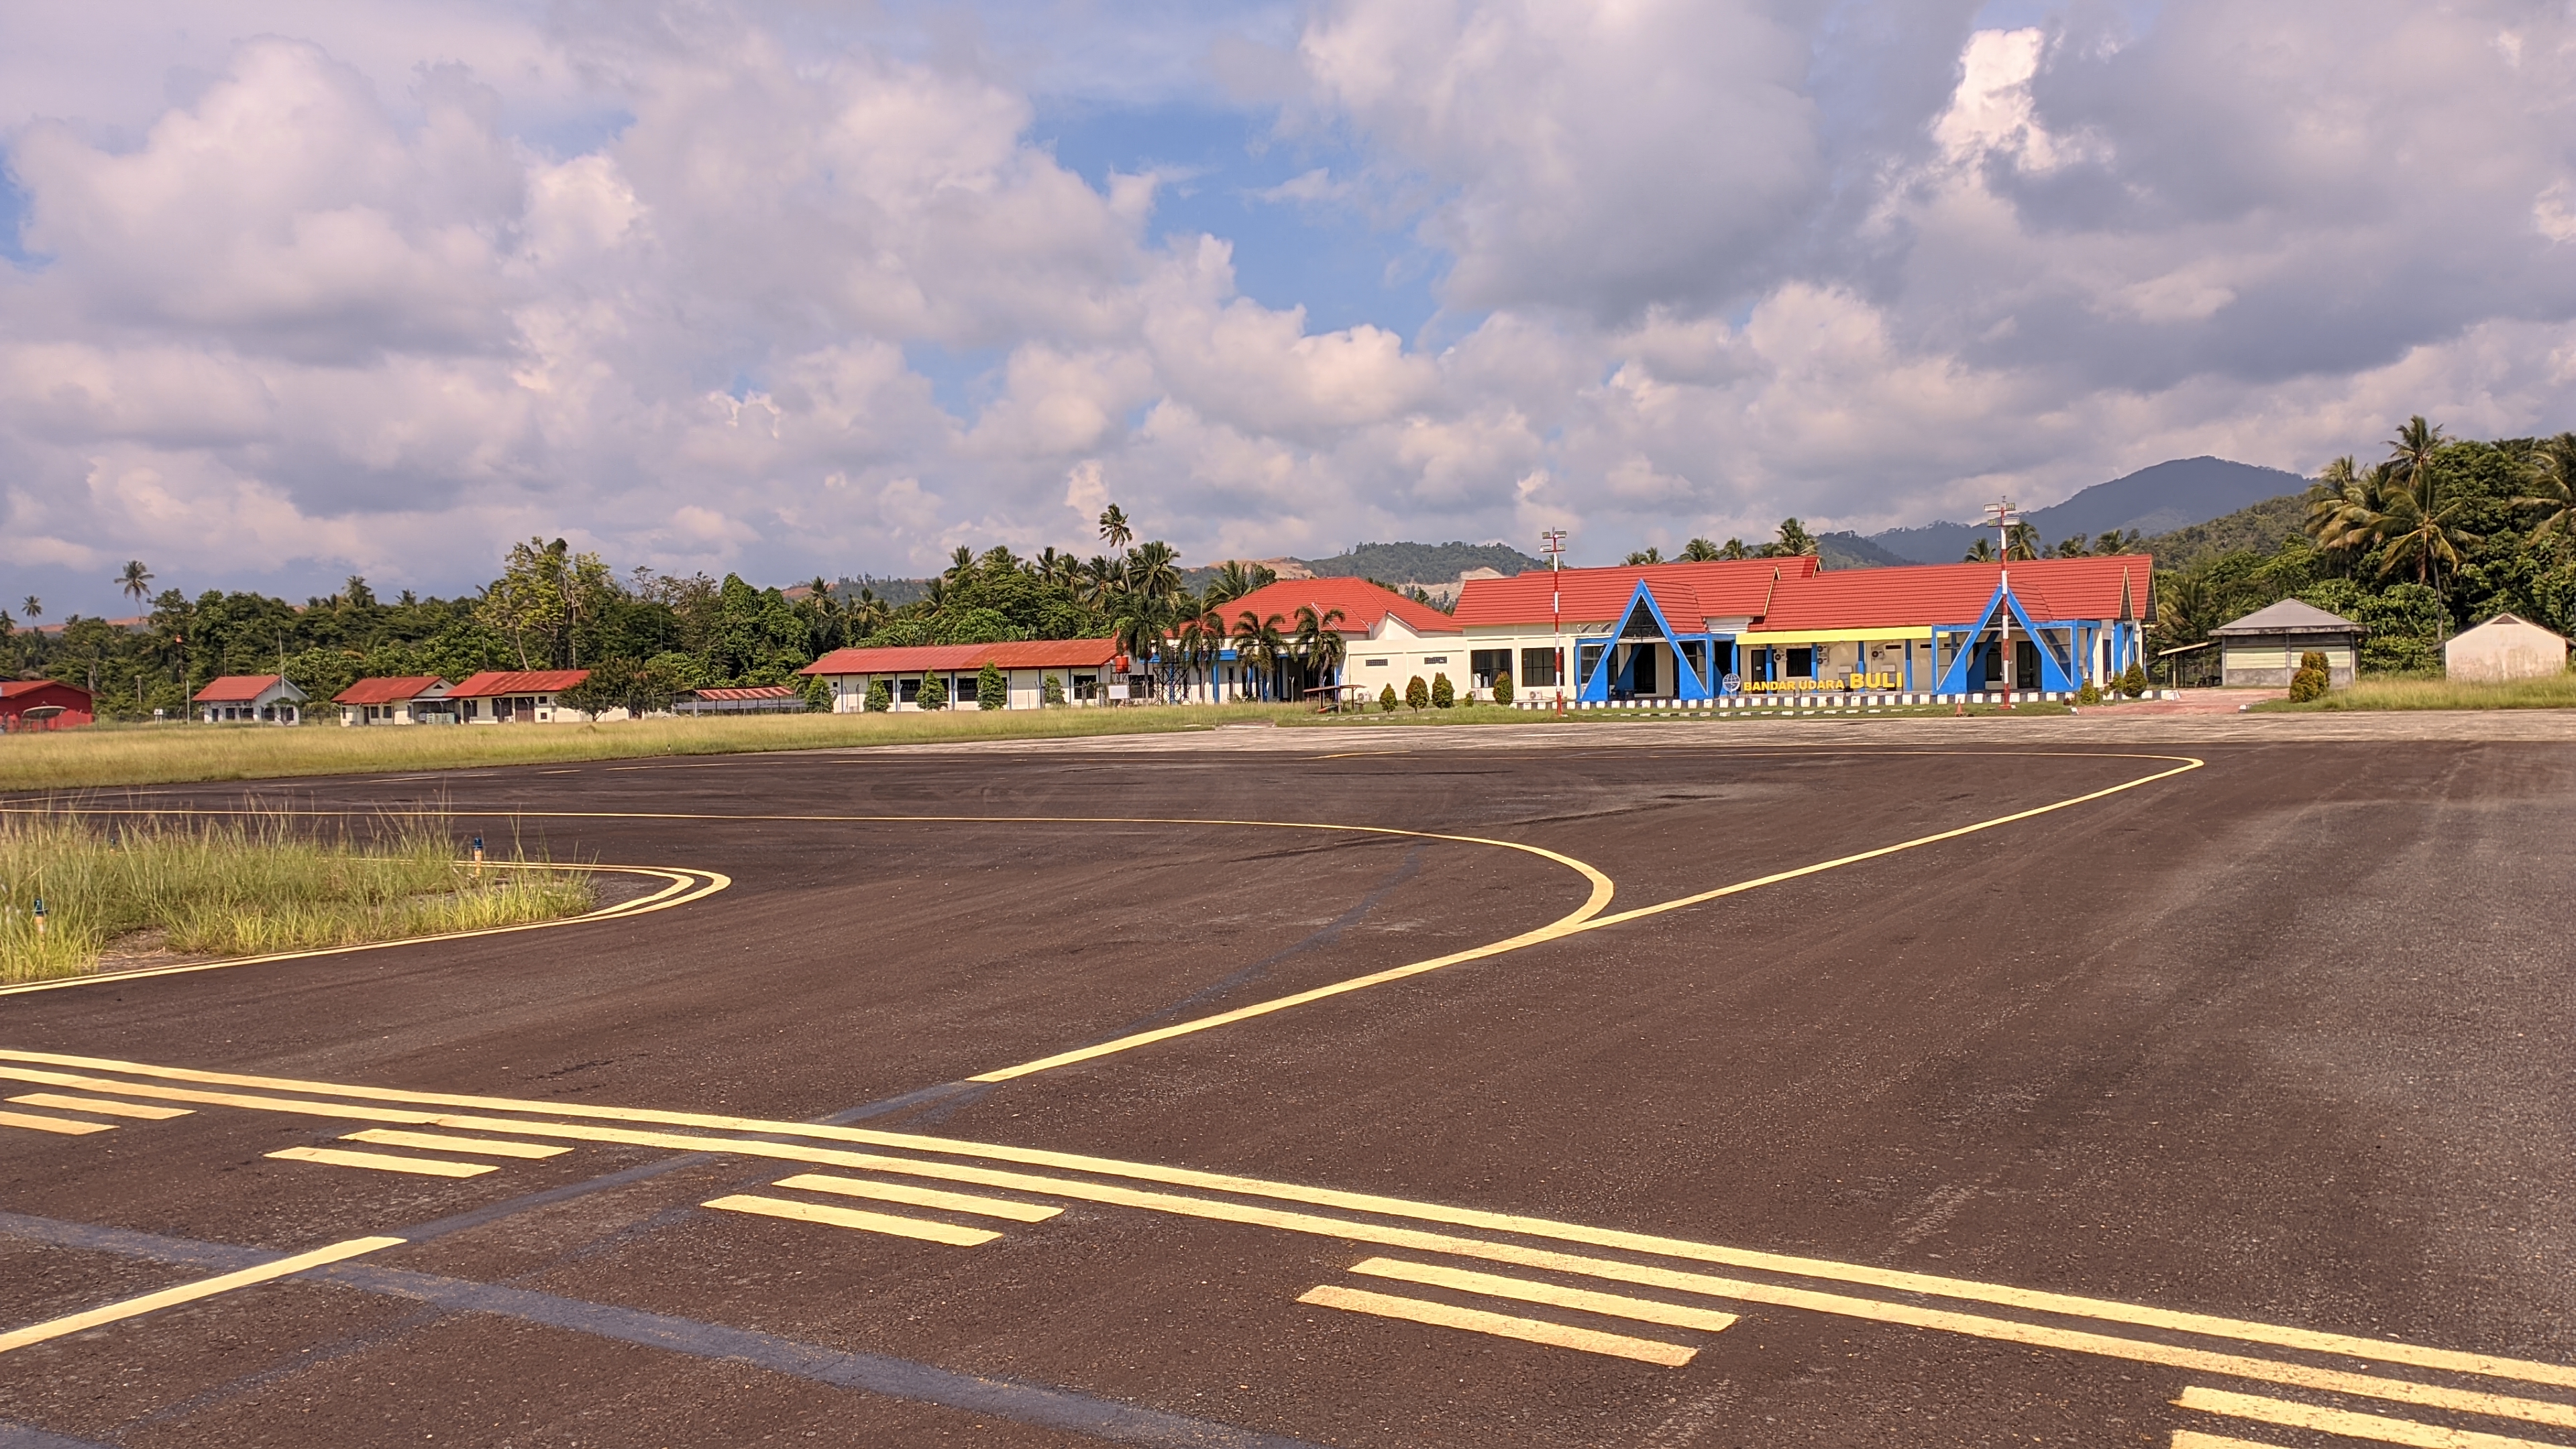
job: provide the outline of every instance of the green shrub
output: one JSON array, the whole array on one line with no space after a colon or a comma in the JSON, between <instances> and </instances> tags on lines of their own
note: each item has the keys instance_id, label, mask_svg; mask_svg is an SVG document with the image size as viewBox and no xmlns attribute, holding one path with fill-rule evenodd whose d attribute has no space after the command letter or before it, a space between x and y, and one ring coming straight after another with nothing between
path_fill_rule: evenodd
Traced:
<instances>
[{"instance_id":1,"label":"green shrub","mask_svg":"<svg viewBox=\"0 0 2576 1449\"><path fill-rule=\"evenodd\" d=\"M1052 707L1065 705L1066 699L1064 687L1059 677L1051 673L1042 676L1041 693L1041 706Z\"/></svg>"},{"instance_id":2,"label":"green shrub","mask_svg":"<svg viewBox=\"0 0 2576 1449\"><path fill-rule=\"evenodd\" d=\"M977 703L980 710L997 710L1006 707L1008 700L1008 686L1003 674L995 663L987 661L979 672L977 683Z\"/></svg>"},{"instance_id":3,"label":"green shrub","mask_svg":"<svg viewBox=\"0 0 2576 1449\"><path fill-rule=\"evenodd\" d=\"M1406 705L1417 712L1430 706L1430 695L1429 688L1421 677L1417 675L1409 679L1404 698Z\"/></svg>"},{"instance_id":4,"label":"green shrub","mask_svg":"<svg viewBox=\"0 0 2576 1449\"><path fill-rule=\"evenodd\" d=\"M1454 707L1456 700L1454 686L1444 672L1436 672L1430 690L1430 699L1434 708L1447 709Z\"/></svg>"},{"instance_id":5,"label":"green shrub","mask_svg":"<svg viewBox=\"0 0 2576 1449\"><path fill-rule=\"evenodd\" d=\"M2302 667L2293 674L2289 688L2289 700L2294 703L2304 703L2322 699L2329 691L2329 676L2326 670Z\"/></svg>"},{"instance_id":6,"label":"green shrub","mask_svg":"<svg viewBox=\"0 0 2576 1449\"><path fill-rule=\"evenodd\" d=\"M1382 712L1392 713L1398 708L1399 702L1394 686L1390 683L1383 687L1378 703Z\"/></svg>"},{"instance_id":7,"label":"green shrub","mask_svg":"<svg viewBox=\"0 0 2576 1449\"><path fill-rule=\"evenodd\" d=\"M2149 691L2149 682L2142 662L2133 660L2120 677L2119 686L2122 693L2132 698L2142 697Z\"/></svg>"},{"instance_id":8,"label":"green shrub","mask_svg":"<svg viewBox=\"0 0 2576 1449\"><path fill-rule=\"evenodd\" d=\"M1511 704L1513 696L1513 684L1511 676L1508 672L1495 674L1491 689L1492 697L1497 704Z\"/></svg>"},{"instance_id":9,"label":"green shrub","mask_svg":"<svg viewBox=\"0 0 2576 1449\"><path fill-rule=\"evenodd\" d=\"M864 711L871 713L888 713L892 706L892 693L887 681L880 677L872 680L866 692L863 703Z\"/></svg>"},{"instance_id":10,"label":"green shrub","mask_svg":"<svg viewBox=\"0 0 2576 1449\"><path fill-rule=\"evenodd\" d=\"M925 674L917 699L918 708L927 711L943 710L948 702L947 689L943 680L935 675Z\"/></svg>"},{"instance_id":11,"label":"green shrub","mask_svg":"<svg viewBox=\"0 0 2576 1449\"><path fill-rule=\"evenodd\" d=\"M2327 658L2321 651L2306 651L2301 654L2298 668L2301 672L2312 670L2322 673L2330 673L2330 668Z\"/></svg>"},{"instance_id":12,"label":"green shrub","mask_svg":"<svg viewBox=\"0 0 2576 1449\"><path fill-rule=\"evenodd\" d=\"M2097 705L2102 702L2101 690L2092 681L2087 681L2079 687L2076 696L2076 703L2079 707Z\"/></svg>"}]
</instances>

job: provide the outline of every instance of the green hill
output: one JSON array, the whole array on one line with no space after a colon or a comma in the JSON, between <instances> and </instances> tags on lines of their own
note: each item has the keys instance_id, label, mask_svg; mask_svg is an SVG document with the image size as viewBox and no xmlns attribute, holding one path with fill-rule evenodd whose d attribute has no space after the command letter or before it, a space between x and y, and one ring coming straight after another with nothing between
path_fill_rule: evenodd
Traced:
<instances>
[{"instance_id":1,"label":"green hill","mask_svg":"<svg viewBox=\"0 0 2576 1449\"><path fill-rule=\"evenodd\" d=\"M1544 562L1502 543L1473 544L1455 541L1436 545L1405 542L1359 544L1331 558L1299 560L1321 577L1363 577L1395 583L1437 583L1453 580L1471 568L1486 567L1508 575L1545 568Z\"/></svg>"},{"instance_id":2,"label":"green hill","mask_svg":"<svg viewBox=\"0 0 2576 1449\"><path fill-rule=\"evenodd\" d=\"M2186 570L2223 555L2249 550L2267 555L2275 551L2284 538L2304 535L2305 495L2293 493L2267 499L2224 516L2147 538L2137 551L2153 554L2158 570Z\"/></svg>"}]
</instances>

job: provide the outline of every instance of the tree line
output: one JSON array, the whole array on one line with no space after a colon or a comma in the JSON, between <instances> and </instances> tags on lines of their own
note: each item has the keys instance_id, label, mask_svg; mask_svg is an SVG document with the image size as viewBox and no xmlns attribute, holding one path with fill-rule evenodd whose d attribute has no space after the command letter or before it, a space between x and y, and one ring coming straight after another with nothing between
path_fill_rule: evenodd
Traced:
<instances>
[{"instance_id":1,"label":"tree line","mask_svg":"<svg viewBox=\"0 0 2576 1449\"><path fill-rule=\"evenodd\" d=\"M2576 628L2576 434L2491 440L2456 439L2418 414L2388 439L2386 457L2366 464L2347 454L2326 465L2302 499L2304 526L2268 548L2239 548L2180 570L2157 572L2156 645L2162 651L2204 642L2219 625L2282 599L2296 598L2365 626L2359 665L2373 673L2439 672L2443 640L2500 612L2511 612L2565 635Z\"/></svg>"}]
</instances>

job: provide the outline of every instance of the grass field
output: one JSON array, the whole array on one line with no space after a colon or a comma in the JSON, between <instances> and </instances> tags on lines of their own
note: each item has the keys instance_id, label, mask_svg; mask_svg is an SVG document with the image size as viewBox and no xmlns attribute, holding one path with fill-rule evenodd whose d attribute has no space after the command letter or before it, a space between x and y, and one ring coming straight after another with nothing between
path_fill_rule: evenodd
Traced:
<instances>
[{"instance_id":1,"label":"grass field","mask_svg":"<svg viewBox=\"0 0 2576 1449\"><path fill-rule=\"evenodd\" d=\"M2293 712L2538 709L2576 707L2576 675L2562 675L2500 683L2473 683L2434 678L2379 677L2361 679L2351 686L2333 691L2322 700L2299 704L2275 701L2254 705L2255 712Z\"/></svg>"},{"instance_id":2,"label":"grass field","mask_svg":"<svg viewBox=\"0 0 2576 1449\"><path fill-rule=\"evenodd\" d=\"M178 956L239 956L337 946L563 918L591 908L592 885L579 870L470 870L442 821L431 815L390 819L360 838L318 839L292 831L285 817L117 819L27 812L0 815L0 982L76 975L96 968L103 952L141 947ZM32 908L39 898L46 904L45 929L39 932Z\"/></svg>"},{"instance_id":3,"label":"grass field","mask_svg":"<svg viewBox=\"0 0 2576 1449\"><path fill-rule=\"evenodd\" d=\"M0 791L51 791L94 787L344 774L387 774L496 765L840 747L1169 732L1312 716L1295 706L1234 705L855 715L807 714L695 719L653 719L602 724L382 727L211 725L188 722L84 729L0 737Z\"/></svg>"}]
</instances>

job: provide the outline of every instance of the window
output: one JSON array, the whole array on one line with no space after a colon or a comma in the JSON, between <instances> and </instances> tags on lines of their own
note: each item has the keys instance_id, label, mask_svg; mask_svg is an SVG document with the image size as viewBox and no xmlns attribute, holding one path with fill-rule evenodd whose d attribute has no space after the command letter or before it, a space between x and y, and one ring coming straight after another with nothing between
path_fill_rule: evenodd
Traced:
<instances>
[{"instance_id":1,"label":"window","mask_svg":"<svg viewBox=\"0 0 2576 1449\"><path fill-rule=\"evenodd\" d=\"M971 703L976 701L979 682L979 676L968 676L962 675L957 678L955 696L960 702Z\"/></svg>"},{"instance_id":2,"label":"window","mask_svg":"<svg viewBox=\"0 0 2576 1449\"><path fill-rule=\"evenodd\" d=\"M1792 647L1787 650L1786 677L1792 679L1815 679L1815 650L1810 647Z\"/></svg>"},{"instance_id":3,"label":"window","mask_svg":"<svg viewBox=\"0 0 2576 1449\"><path fill-rule=\"evenodd\" d=\"M1700 640L1679 640L1679 649L1690 670L1701 682L1704 687L1712 683L1708 671L1708 641Z\"/></svg>"},{"instance_id":4,"label":"window","mask_svg":"<svg viewBox=\"0 0 2576 1449\"><path fill-rule=\"evenodd\" d=\"M1578 680L1589 680L1598 669L1606 644L1602 642L1578 643L1576 659Z\"/></svg>"},{"instance_id":5,"label":"window","mask_svg":"<svg viewBox=\"0 0 2576 1449\"><path fill-rule=\"evenodd\" d=\"M913 678L904 678L895 682L900 702L909 704L917 701L920 691L921 681Z\"/></svg>"},{"instance_id":6,"label":"window","mask_svg":"<svg viewBox=\"0 0 2576 1449\"><path fill-rule=\"evenodd\" d=\"M1560 651L1552 648L1525 648L1520 651L1520 674L1516 683L1524 687L1551 687L1558 683Z\"/></svg>"},{"instance_id":7,"label":"window","mask_svg":"<svg viewBox=\"0 0 2576 1449\"><path fill-rule=\"evenodd\" d=\"M1478 687L1491 687L1496 675L1509 673L1511 669L1511 651L1506 649L1471 650L1470 673Z\"/></svg>"}]
</instances>

